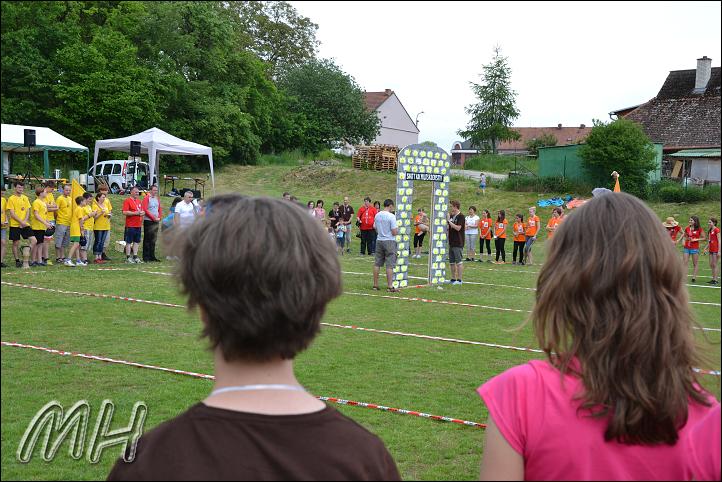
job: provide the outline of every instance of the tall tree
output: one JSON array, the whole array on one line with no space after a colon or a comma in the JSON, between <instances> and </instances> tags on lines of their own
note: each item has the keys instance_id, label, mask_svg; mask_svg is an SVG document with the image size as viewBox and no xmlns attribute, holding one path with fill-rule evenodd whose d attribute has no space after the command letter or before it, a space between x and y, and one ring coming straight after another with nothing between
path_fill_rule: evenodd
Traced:
<instances>
[{"instance_id":1,"label":"tall tree","mask_svg":"<svg viewBox=\"0 0 722 482\"><path fill-rule=\"evenodd\" d=\"M362 90L352 77L339 68L332 60L314 60L284 73L279 80L279 86L290 99L289 109L302 118L305 143L303 147L306 151L312 152L331 147L342 142L353 144L373 141L380 129L380 121L375 112L369 112L366 107Z\"/></svg>"},{"instance_id":2,"label":"tall tree","mask_svg":"<svg viewBox=\"0 0 722 482\"><path fill-rule=\"evenodd\" d=\"M458 134L464 138L469 139L474 147L487 151L490 149L496 155L499 141L520 139L520 134L511 128L512 123L520 114L515 104L516 92L511 89L511 70L508 64L508 58L501 55L501 49L498 45L494 50L495 55L490 63L483 66L482 81L481 85L470 81L473 91L479 102L465 108L466 113L470 115L471 119L465 130L459 130Z\"/></svg>"},{"instance_id":3,"label":"tall tree","mask_svg":"<svg viewBox=\"0 0 722 482\"><path fill-rule=\"evenodd\" d=\"M242 44L270 65L270 73L275 76L282 70L296 67L315 58L319 42L316 38L317 25L308 18L300 15L294 7L285 1L231 1L221 3L232 15L238 26L238 35Z\"/></svg>"},{"instance_id":4,"label":"tall tree","mask_svg":"<svg viewBox=\"0 0 722 482\"><path fill-rule=\"evenodd\" d=\"M612 181L610 175L614 170L618 172L625 191L645 199L649 193L649 173L657 168L655 148L639 124L624 118L608 123L604 123L598 120L594 120L594 126L583 144L580 148L579 153L590 179L598 186L608 186Z\"/></svg>"}]
</instances>

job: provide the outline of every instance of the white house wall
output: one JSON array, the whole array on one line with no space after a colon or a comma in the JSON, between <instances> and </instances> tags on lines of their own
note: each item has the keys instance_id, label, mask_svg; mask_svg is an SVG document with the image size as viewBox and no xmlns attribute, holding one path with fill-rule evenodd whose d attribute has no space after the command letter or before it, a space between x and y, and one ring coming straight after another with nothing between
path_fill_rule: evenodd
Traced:
<instances>
[{"instance_id":1,"label":"white house wall","mask_svg":"<svg viewBox=\"0 0 722 482\"><path fill-rule=\"evenodd\" d=\"M386 144L395 145L402 147L419 142L419 132L395 94L392 94L377 110L377 114L382 124L382 126L379 134L373 143L376 144Z\"/></svg>"}]
</instances>

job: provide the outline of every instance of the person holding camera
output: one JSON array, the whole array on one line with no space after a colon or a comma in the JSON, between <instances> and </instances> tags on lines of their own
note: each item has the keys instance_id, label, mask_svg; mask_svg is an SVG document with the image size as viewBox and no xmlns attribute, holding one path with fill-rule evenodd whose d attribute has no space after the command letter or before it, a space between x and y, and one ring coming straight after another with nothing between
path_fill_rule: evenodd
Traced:
<instances>
[{"instance_id":1,"label":"person holding camera","mask_svg":"<svg viewBox=\"0 0 722 482\"><path fill-rule=\"evenodd\" d=\"M450 249L449 256L449 261L452 277L449 284L456 285L461 285L463 268L462 262L464 243L465 245L465 227L466 225L465 216L461 214L459 201L451 201L451 212L447 214L448 232L448 237Z\"/></svg>"}]
</instances>

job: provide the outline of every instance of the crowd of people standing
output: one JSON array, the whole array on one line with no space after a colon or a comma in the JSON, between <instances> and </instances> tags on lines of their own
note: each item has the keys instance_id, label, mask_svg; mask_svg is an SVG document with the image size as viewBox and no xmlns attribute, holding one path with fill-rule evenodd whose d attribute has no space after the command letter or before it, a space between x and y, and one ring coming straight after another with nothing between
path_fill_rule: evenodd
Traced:
<instances>
[{"instance_id":1,"label":"crowd of people standing","mask_svg":"<svg viewBox=\"0 0 722 482\"><path fill-rule=\"evenodd\" d=\"M6 200L4 186L2 190L2 243L0 257L3 269L8 266L4 263L8 237L12 244L12 251L16 267L21 268L24 263L21 251L21 239L27 241L29 249L29 267L45 266L59 264L70 267L86 266L90 263L87 253L92 252L94 264L104 264L112 260L108 255L113 209L107 185L101 185L95 195L88 192L72 197L72 185L65 183L58 192L52 180L34 188L35 199L31 202L25 192L25 184L19 180L13 184L13 192ZM134 264L161 261L155 256L159 230L170 231L173 227L186 228L202 213L202 205L193 199L193 191L186 191L183 197L173 201L170 215L164 218L157 185L153 185L142 198L137 187L132 187L122 205L124 234L122 243L127 263ZM51 261L49 250L52 244L55 249L55 262ZM142 260L139 256L141 242L142 246Z\"/></svg>"}]
</instances>

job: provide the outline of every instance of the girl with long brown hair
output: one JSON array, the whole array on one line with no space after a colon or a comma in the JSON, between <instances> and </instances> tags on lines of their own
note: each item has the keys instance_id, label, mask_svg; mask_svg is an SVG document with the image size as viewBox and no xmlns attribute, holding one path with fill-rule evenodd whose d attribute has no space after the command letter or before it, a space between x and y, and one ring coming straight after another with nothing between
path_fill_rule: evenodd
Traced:
<instances>
[{"instance_id":1,"label":"girl with long brown hair","mask_svg":"<svg viewBox=\"0 0 722 482\"><path fill-rule=\"evenodd\" d=\"M692 258L693 266L693 272L692 283L696 282L699 266L700 241L705 240L705 234L700 222L699 217L695 216L691 216L689 220L689 224L687 228L685 228L684 233L680 240L684 240L684 244L683 257L685 269L688 265L690 257Z\"/></svg>"},{"instance_id":2,"label":"girl with long brown hair","mask_svg":"<svg viewBox=\"0 0 722 482\"><path fill-rule=\"evenodd\" d=\"M548 360L535 360L507 371L485 383L478 391L489 409L489 416L481 478L500 480L620 480L690 480L692 476L687 447L679 442L719 403L699 386L694 369L699 362L685 282L684 268L657 217L644 203L625 193L614 193L592 199L569 216L555 233L538 280L536 304L531 317L536 337Z\"/></svg>"}]
</instances>

